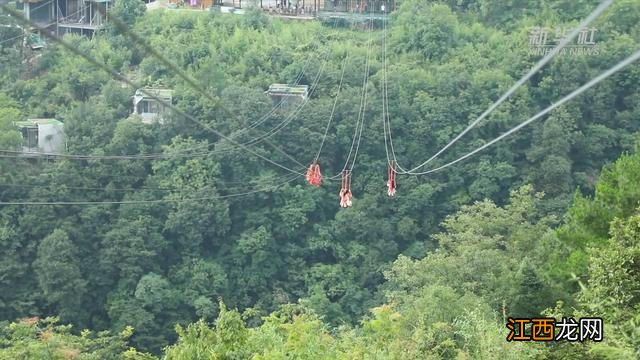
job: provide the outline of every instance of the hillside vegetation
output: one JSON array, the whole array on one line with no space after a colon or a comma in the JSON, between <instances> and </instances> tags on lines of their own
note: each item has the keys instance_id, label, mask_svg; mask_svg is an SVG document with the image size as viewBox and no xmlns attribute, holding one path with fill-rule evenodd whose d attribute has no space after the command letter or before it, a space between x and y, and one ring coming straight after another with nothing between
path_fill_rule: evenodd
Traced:
<instances>
[{"instance_id":1,"label":"hillside vegetation","mask_svg":"<svg viewBox=\"0 0 640 360\"><path fill-rule=\"evenodd\" d=\"M68 155L179 154L194 148L209 150L208 154L149 160L49 159L0 158L0 202L123 202L86 205L0 205L0 359L315 359L588 358L632 359L640 356L640 207L640 156L637 152L640 132L640 67L636 63L504 141L451 168L424 176L399 176L398 197L387 198L382 114L383 28L351 27L342 22L282 21L250 9L245 16L173 10L144 11L143 2L116 0L113 14L196 81L207 93L195 89L111 24L91 38L68 34L64 40L137 83L174 90L173 104L196 119L200 125L172 112L164 123L144 124L132 111L133 89L53 42L37 53L10 42L0 44L0 151L20 147L21 135L12 122L29 118L56 118L64 123ZM482 113L540 59L529 52L531 27L572 28L599 3L593 0L513 1L440 1L406 0L389 22L387 71L390 119L398 161L412 167L429 158ZM640 48L640 2L619 0L596 21L598 54L558 56L484 121L432 164L442 166L524 121ZM328 181L318 189L204 128L211 127L239 142L247 142L287 121L292 108L278 108L254 131L246 130L275 106L264 92L272 83L318 84L309 101L279 132L250 148L262 156L301 172L315 158L337 95L334 117L319 161L329 177L340 172L352 144L368 54L370 71L362 141L353 175L354 207L341 210L338 204L339 181ZM507 343L505 318L541 316L603 317L604 342ZM8 27L0 29L0 41L15 36ZM0 14L0 23L13 23L10 17Z\"/></svg>"}]
</instances>

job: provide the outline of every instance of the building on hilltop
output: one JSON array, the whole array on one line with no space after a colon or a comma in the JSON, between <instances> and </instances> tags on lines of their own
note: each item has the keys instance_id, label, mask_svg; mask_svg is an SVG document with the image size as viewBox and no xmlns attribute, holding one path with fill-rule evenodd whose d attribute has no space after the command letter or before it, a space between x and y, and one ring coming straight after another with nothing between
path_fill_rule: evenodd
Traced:
<instances>
[{"instance_id":1,"label":"building on hilltop","mask_svg":"<svg viewBox=\"0 0 640 360\"><path fill-rule=\"evenodd\" d=\"M309 85L298 85L276 84L271 84L269 88L265 93L271 97L275 105L287 106L307 99L309 95Z\"/></svg>"},{"instance_id":2,"label":"building on hilltop","mask_svg":"<svg viewBox=\"0 0 640 360\"><path fill-rule=\"evenodd\" d=\"M59 35L70 33L75 33L83 35L91 35L106 22L106 15L112 5L111 0L56 0L57 14L58 12L57 25Z\"/></svg>"},{"instance_id":3,"label":"building on hilltop","mask_svg":"<svg viewBox=\"0 0 640 360\"><path fill-rule=\"evenodd\" d=\"M45 28L51 31L55 31L56 19L56 4L57 0L24 0L23 7L24 16L29 20L35 23L40 27Z\"/></svg>"},{"instance_id":4,"label":"building on hilltop","mask_svg":"<svg viewBox=\"0 0 640 360\"><path fill-rule=\"evenodd\" d=\"M157 98L168 104L172 104L172 98L173 90L157 88L144 88L136 90L136 91L133 97L133 112L141 116L144 123L150 123L164 120L164 114L166 110L164 105L155 98Z\"/></svg>"},{"instance_id":5,"label":"building on hilltop","mask_svg":"<svg viewBox=\"0 0 640 360\"><path fill-rule=\"evenodd\" d=\"M39 27L43 27L59 36L70 33L92 36L95 31L103 25L106 21L105 17L111 6L111 0L23 0L23 10L26 18L36 23Z\"/></svg>"},{"instance_id":6,"label":"building on hilltop","mask_svg":"<svg viewBox=\"0 0 640 360\"><path fill-rule=\"evenodd\" d=\"M14 124L22 134L23 141L22 146L22 151L26 153L33 152L59 153L64 151L66 146L63 123L55 119L26 119L28 120L14 122Z\"/></svg>"}]
</instances>

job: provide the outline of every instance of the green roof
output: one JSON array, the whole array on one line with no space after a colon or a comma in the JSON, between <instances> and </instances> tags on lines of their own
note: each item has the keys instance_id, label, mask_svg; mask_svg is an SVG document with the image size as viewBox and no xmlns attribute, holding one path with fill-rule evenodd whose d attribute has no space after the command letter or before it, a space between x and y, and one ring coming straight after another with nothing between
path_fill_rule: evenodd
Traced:
<instances>
[{"instance_id":1,"label":"green roof","mask_svg":"<svg viewBox=\"0 0 640 360\"><path fill-rule=\"evenodd\" d=\"M295 93L306 94L308 91L308 85L297 85L277 84L273 84L269 86L269 91L272 92L291 93Z\"/></svg>"},{"instance_id":2,"label":"green roof","mask_svg":"<svg viewBox=\"0 0 640 360\"><path fill-rule=\"evenodd\" d=\"M163 98L171 98L173 93L173 90L169 89L155 88L144 88L136 90L135 95L135 96L147 98L154 96L162 99Z\"/></svg>"},{"instance_id":3,"label":"green roof","mask_svg":"<svg viewBox=\"0 0 640 360\"><path fill-rule=\"evenodd\" d=\"M35 49L44 47L46 44L45 40L38 34L30 33L32 34L28 34L26 41L26 44L30 46Z\"/></svg>"},{"instance_id":4,"label":"green roof","mask_svg":"<svg viewBox=\"0 0 640 360\"><path fill-rule=\"evenodd\" d=\"M28 119L24 121L18 121L14 122L15 126L20 127L25 127L36 126L40 124L45 125L47 124L52 125L63 125L63 123L57 120L52 118L47 118L49 119Z\"/></svg>"}]
</instances>

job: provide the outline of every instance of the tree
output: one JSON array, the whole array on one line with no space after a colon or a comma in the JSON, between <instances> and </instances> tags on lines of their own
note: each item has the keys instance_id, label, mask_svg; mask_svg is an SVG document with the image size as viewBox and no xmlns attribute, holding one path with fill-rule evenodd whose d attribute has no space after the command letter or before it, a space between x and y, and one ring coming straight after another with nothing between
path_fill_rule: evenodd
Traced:
<instances>
[{"instance_id":1,"label":"tree","mask_svg":"<svg viewBox=\"0 0 640 360\"><path fill-rule=\"evenodd\" d=\"M527 156L532 163L532 173L531 178L537 189L543 192L551 198L568 193L573 188L572 179L572 163L569 153L573 145L571 141L575 133L575 121L573 118L574 111L570 112L565 108L554 111L544 123L541 130L535 138L534 145Z\"/></svg>"},{"instance_id":2,"label":"tree","mask_svg":"<svg viewBox=\"0 0 640 360\"><path fill-rule=\"evenodd\" d=\"M144 15L146 11L146 7L145 3L137 0L120 0L115 2L114 6L110 9L110 15L121 21L128 26L132 26L138 19Z\"/></svg>"},{"instance_id":3,"label":"tree","mask_svg":"<svg viewBox=\"0 0 640 360\"><path fill-rule=\"evenodd\" d=\"M521 263L526 262L538 263L545 259L548 250L543 241L553 222L553 217L538 217L535 212L541 201L540 196L533 194L530 185L511 192L511 202L504 207L499 207L487 200L463 207L460 211L446 218L443 224L445 232L434 235L439 244L439 249L427 255L424 259L413 261L403 256L399 257L386 275L390 282L385 286L393 295L396 291L401 294L411 288L422 288L431 284L446 284L461 293L470 293L483 299L496 312L502 312L505 308L511 314L515 315L514 311L525 311L527 315L540 312L552 301L549 297L541 298L541 302L528 308L519 307L519 298L527 298L529 291L526 287L534 285L543 293L550 290L550 285L544 279L542 269L525 268L521 270Z\"/></svg>"},{"instance_id":4,"label":"tree","mask_svg":"<svg viewBox=\"0 0 640 360\"><path fill-rule=\"evenodd\" d=\"M82 307L82 303L87 290L87 284L82 275L79 267L76 248L65 231L56 229L40 243L38 247L37 258L33 265L37 276L38 282L48 303L53 304L65 320L82 321L86 315L79 311Z\"/></svg>"},{"instance_id":5,"label":"tree","mask_svg":"<svg viewBox=\"0 0 640 360\"><path fill-rule=\"evenodd\" d=\"M18 130L14 127L13 122L22 120L22 113L18 104L12 98L5 94L0 92L0 146L4 149L18 148L21 143L22 138Z\"/></svg>"},{"instance_id":6,"label":"tree","mask_svg":"<svg viewBox=\"0 0 640 360\"><path fill-rule=\"evenodd\" d=\"M261 30L268 26L270 22L268 17L260 7L252 6L245 10L245 21L246 26L250 27L257 30Z\"/></svg>"},{"instance_id":7,"label":"tree","mask_svg":"<svg viewBox=\"0 0 640 360\"><path fill-rule=\"evenodd\" d=\"M183 302L191 309L195 309L195 315L199 318L207 320L214 318L217 313L217 308L216 299L229 293L228 282L228 278L224 268L216 262L197 258L185 259L183 264L176 266L173 270L171 276L172 283L177 285L180 289L180 294Z\"/></svg>"},{"instance_id":8,"label":"tree","mask_svg":"<svg viewBox=\"0 0 640 360\"><path fill-rule=\"evenodd\" d=\"M22 320L2 327L2 338L3 346L0 350L0 358L7 359L59 360L76 358L102 360L155 360L154 356L139 352L132 348L128 347L128 340L134 332L134 328L127 328L116 334L112 334L107 331L95 333L85 329L80 335L73 334L71 325L60 325L58 318L50 318L40 319L36 317Z\"/></svg>"},{"instance_id":9,"label":"tree","mask_svg":"<svg viewBox=\"0 0 640 360\"><path fill-rule=\"evenodd\" d=\"M13 122L22 120L22 113L18 104L18 103L9 96L0 91L0 148L13 150L20 149L22 142L22 137L19 131L13 124ZM20 176L13 171L9 171L10 166L10 159L0 159L0 182L5 183L10 183L16 180Z\"/></svg>"},{"instance_id":10,"label":"tree","mask_svg":"<svg viewBox=\"0 0 640 360\"><path fill-rule=\"evenodd\" d=\"M397 45L406 51L413 51L418 52L426 58L432 60L437 60L441 58L450 51L450 49L456 46L457 19L448 6L440 4L427 3L419 1L412 1L404 3L398 18L399 22L403 24ZM412 16L412 20L407 19Z\"/></svg>"},{"instance_id":11,"label":"tree","mask_svg":"<svg viewBox=\"0 0 640 360\"><path fill-rule=\"evenodd\" d=\"M164 153L163 159L76 160L0 159L0 201L93 201L105 204L40 206L0 205L0 285L9 290L0 294L0 312L5 319L60 312L62 300L53 303L37 280L46 280L48 294L70 297L73 289L60 288L42 271L35 273L39 245L56 230L64 232L73 248L54 260L65 263L67 274L79 274L85 290L77 311L79 325L119 332L133 325L132 345L158 353L175 339L173 327L203 318L204 345L195 338L180 350L190 355L208 351L220 357L324 357L328 358L545 357L536 346L505 344L502 315L536 315L560 298L564 310L581 306L573 293L590 278L591 249L608 248L612 219L635 217L638 201L637 161L623 157L596 181L603 165L634 149L640 129L640 71L632 66L557 110L542 121L449 168L424 176L399 176L398 196L390 200L385 193L385 158L381 103L382 71L378 33L270 18L256 12L241 16L175 11L144 12L142 1L124 1L112 13L204 87L204 95L112 27L89 37L68 35L66 41L144 87L160 85L174 90L173 104L196 119L197 123L170 111L162 123L144 124L131 111L132 90L55 43L39 51L18 53L17 44L0 48L0 104L2 146L21 148L19 134L10 129L15 118L54 117L64 122L69 154L124 155ZM414 167L439 150L491 105L538 60L528 52L528 30L533 26L572 28L598 1L431 1L408 0L390 17L386 75L389 87L389 109L395 149L402 167ZM599 54L557 57L467 135L424 168L436 167L469 152L556 101L638 47L637 7L633 1L619 0L597 25ZM338 183L329 179L340 172L351 148L361 96L363 70L370 38L373 42L364 129L353 174L354 207L341 210L337 205ZM319 82L303 107L275 107L264 91L275 82L310 84L318 74ZM320 158L326 181L322 188L311 188L255 154L271 159L296 172L303 172L321 144L336 95L338 100ZM580 190L560 232L551 214L562 215L578 185ZM228 320L222 332L206 323L217 318ZM231 141L205 130L202 124L224 133ZM237 312L219 309L219 296ZM633 322L617 333L632 336ZM251 142L251 152L235 143ZM266 141L256 139L275 128ZM626 288L626 281L611 282Z\"/></svg>"},{"instance_id":12,"label":"tree","mask_svg":"<svg viewBox=\"0 0 640 360\"><path fill-rule=\"evenodd\" d=\"M198 359L202 358L202 354L209 354L209 356L216 358L243 358L248 356L249 350L247 342L249 335L249 331L245 326L240 313L236 310L228 310L222 301L219 305L220 309L220 314L215 324L215 328L211 328L202 320L185 328L179 326L176 328L180 338L177 344L167 349L166 356L167 359L183 359L187 358Z\"/></svg>"},{"instance_id":13,"label":"tree","mask_svg":"<svg viewBox=\"0 0 640 360\"><path fill-rule=\"evenodd\" d=\"M13 226L9 222L0 226L0 288L12 290L0 292L0 318L7 319L11 319L28 314L32 314L37 312L35 302L36 295L33 290L37 283L36 281L27 279L32 278L32 273L29 268L24 243L24 239L17 234Z\"/></svg>"},{"instance_id":14,"label":"tree","mask_svg":"<svg viewBox=\"0 0 640 360\"><path fill-rule=\"evenodd\" d=\"M141 277L145 274L160 268L159 258L167 246L166 240L157 232L159 228L157 220L147 215L129 219L123 218L120 223L105 235L99 263L103 270L109 276L111 284L119 282L127 288L132 289Z\"/></svg>"},{"instance_id":15,"label":"tree","mask_svg":"<svg viewBox=\"0 0 640 360\"><path fill-rule=\"evenodd\" d=\"M624 219L635 213L637 206L640 201L640 191L635 184L640 180L640 154L623 155L613 164L604 168L596 185L595 196L591 198L577 194L572 207L568 210L566 223L558 231L559 239L571 249L565 259L560 258L554 266L564 268L565 276L569 277L572 273L579 276L586 276L588 264L587 249L593 247L597 249L606 243L610 229L610 224L615 218ZM572 261L566 261L567 257Z\"/></svg>"},{"instance_id":16,"label":"tree","mask_svg":"<svg viewBox=\"0 0 640 360\"><path fill-rule=\"evenodd\" d=\"M216 199L219 194L216 186L220 172L220 166L215 158L180 159L160 162L153 165L157 183L164 188L172 189L165 198L176 200L184 199L186 201L176 201L169 209L164 228L167 237L176 240L174 247L178 252L187 257L194 257L203 252L212 253L219 249L223 240L227 234L230 226L229 209L228 203L222 199ZM206 146L205 144L176 138L171 145L165 148L165 153L178 152L198 146ZM191 201L197 198L209 198L209 201Z\"/></svg>"}]
</instances>

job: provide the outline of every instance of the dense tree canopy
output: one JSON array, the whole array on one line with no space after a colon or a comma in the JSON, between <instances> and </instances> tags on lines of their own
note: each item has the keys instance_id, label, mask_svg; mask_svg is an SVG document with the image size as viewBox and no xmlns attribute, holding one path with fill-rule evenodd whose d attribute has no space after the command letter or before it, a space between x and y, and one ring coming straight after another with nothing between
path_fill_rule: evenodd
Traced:
<instances>
[{"instance_id":1,"label":"dense tree canopy","mask_svg":"<svg viewBox=\"0 0 640 360\"><path fill-rule=\"evenodd\" d=\"M388 79L390 121L399 162L409 168L420 164L452 139L526 73L539 57L528 50L531 27L572 28L595 7L598 1L440 1L406 0L388 23L388 62L385 73L381 27L313 21L290 21L269 17L254 9L242 15L176 10L147 11L141 1L116 0L111 13L198 83L194 87L112 24L90 37L68 34L63 40L131 80L146 86L173 89L173 104L198 122L168 111L165 121L148 124L131 111L134 89L53 42L38 52L22 47L11 27L0 27L0 151L19 151L23 137L13 122L31 118L56 118L64 123L67 154L102 155L164 154L164 158L126 160L0 157L0 202L106 202L97 205L0 206L0 358L150 359L162 354L169 359L244 358L406 359L411 358L563 358L576 352L594 358L635 358L640 352L638 289L640 157L636 152L640 131L640 67L634 65L475 157L429 176L399 176L398 197L388 199L382 116L383 82ZM640 6L635 0L621 0L596 21L598 53L558 56L492 114L430 165L440 165L472 150L540 111L640 47ZM599 316L605 319L605 342L573 345L506 342L505 316L540 316ZM353 177L354 207L338 208L339 182L327 180L319 189L254 155L258 154L300 172L315 158L332 111L333 116L319 161L327 178L339 173L350 150L364 88L368 93L363 133ZM275 106L264 92L272 83L314 84L309 101L300 107ZM0 24L15 24L10 17L0 14ZM362 87L368 57L369 81ZM251 142L250 151L233 143ZM267 132L268 140L254 141Z\"/></svg>"}]
</instances>

